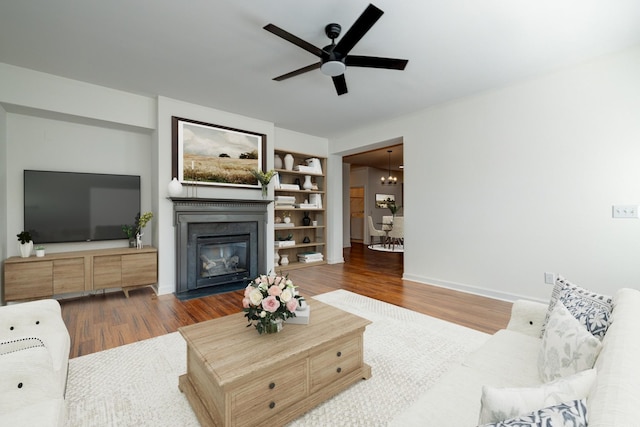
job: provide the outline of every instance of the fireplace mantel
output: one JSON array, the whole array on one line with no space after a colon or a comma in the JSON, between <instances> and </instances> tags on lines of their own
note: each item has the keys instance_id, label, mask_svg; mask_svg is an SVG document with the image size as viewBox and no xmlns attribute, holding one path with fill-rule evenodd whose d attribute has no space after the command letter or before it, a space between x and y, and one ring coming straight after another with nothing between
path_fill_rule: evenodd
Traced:
<instances>
[{"instance_id":1,"label":"fireplace mantel","mask_svg":"<svg viewBox=\"0 0 640 427\"><path fill-rule=\"evenodd\" d=\"M203 233L209 236L222 236L230 230L232 234L239 230L244 230L251 235L249 242L255 246L256 251L252 257L251 268L253 274L261 273L265 271L267 264L266 240L267 236L268 206L272 201L266 200L219 199L198 198L168 198L174 203L174 225L176 229L176 296L186 298L217 292L212 288L204 289L197 287L194 278L198 260L193 258L195 234ZM224 287L218 286L221 292L246 286L243 282Z\"/></svg>"},{"instance_id":2,"label":"fireplace mantel","mask_svg":"<svg viewBox=\"0 0 640 427\"><path fill-rule=\"evenodd\" d=\"M169 199L174 203L174 211L191 211L208 210L206 211L219 210L224 211L229 210L244 209L254 207L260 210L266 210L266 205L272 203L272 200L254 200L232 199L200 198L190 198L170 197Z\"/></svg>"}]
</instances>

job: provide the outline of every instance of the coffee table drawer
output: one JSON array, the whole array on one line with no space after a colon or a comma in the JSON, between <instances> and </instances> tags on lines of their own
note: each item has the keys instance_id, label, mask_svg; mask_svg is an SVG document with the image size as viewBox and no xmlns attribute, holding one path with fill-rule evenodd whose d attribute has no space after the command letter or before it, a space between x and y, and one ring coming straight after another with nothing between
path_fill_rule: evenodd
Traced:
<instances>
[{"instance_id":1,"label":"coffee table drawer","mask_svg":"<svg viewBox=\"0 0 640 427\"><path fill-rule=\"evenodd\" d=\"M256 421L261 419L261 423L290 405L306 397L308 393L307 378L307 359L302 359L292 364L280 367L274 366L272 372L254 379L248 384L231 393L232 424L237 427L251 425L255 425Z\"/></svg>"},{"instance_id":2,"label":"coffee table drawer","mask_svg":"<svg viewBox=\"0 0 640 427\"><path fill-rule=\"evenodd\" d=\"M347 339L333 344L319 353L313 355L310 359L310 373L311 383L310 392L313 393L328 384L339 379L343 376L362 366L362 336L352 336Z\"/></svg>"}]
</instances>

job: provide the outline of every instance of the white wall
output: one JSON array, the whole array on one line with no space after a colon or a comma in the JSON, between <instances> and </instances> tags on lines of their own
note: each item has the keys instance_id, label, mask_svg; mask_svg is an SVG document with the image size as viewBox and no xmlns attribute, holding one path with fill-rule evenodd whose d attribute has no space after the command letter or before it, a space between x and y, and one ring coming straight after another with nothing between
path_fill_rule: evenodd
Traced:
<instances>
[{"instance_id":1,"label":"white wall","mask_svg":"<svg viewBox=\"0 0 640 427\"><path fill-rule=\"evenodd\" d=\"M524 296L536 299L547 299L552 287L543 283L543 271L561 273L570 280L597 291L612 293L621 286L640 288L640 220L615 220L610 217L612 204L640 204L640 78L640 47L502 89L482 94L354 131L330 142L331 152L344 152L380 139L403 136L405 159L405 278L508 299Z\"/></svg>"},{"instance_id":2,"label":"white wall","mask_svg":"<svg viewBox=\"0 0 640 427\"><path fill-rule=\"evenodd\" d=\"M6 198L7 190L9 185L7 177L7 168L8 164L7 151L7 141L6 128L7 130L6 112L0 104L0 213L7 213L7 202ZM7 221L0 221L0 259L5 259L7 256ZM0 269L0 276L4 277L3 269Z\"/></svg>"},{"instance_id":3,"label":"white wall","mask_svg":"<svg viewBox=\"0 0 640 427\"><path fill-rule=\"evenodd\" d=\"M137 175L141 176L141 208L143 212L151 210L151 132L141 132L111 127L102 127L97 123L85 124L21 114L7 113L7 158L11 160L7 166L7 181L11 183L7 189L6 202L12 208L7 210L6 223L9 235L8 256L19 255L15 235L23 230L23 169ZM47 251L53 253L57 252L123 246L128 244L123 234L123 241L116 241L47 244ZM144 239L145 244L151 244L151 237L145 234Z\"/></svg>"},{"instance_id":4,"label":"white wall","mask_svg":"<svg viewBox=\"0 0 640 427\"><path fill-rule=\"evenodd\" d=\"M273 159L274 127L272 123L184 102L164 97L158 97L158 114L157 119L158 125L157 166L154 172L154 178L158 183L158 193L156 210L158 218L158 233L156 237L158 243L158 247L163 249L159 252L159 293L170 293L175 291L175 283L176 277L175 230L173 220L173 204L168 198L167 186L172 178L171 172L172 158L172 137L171 120L173 116L265 134L267 142L267 169L273 168ZM242 199L249 200L262 198L261 189L253 189L213 186L198 186L198 197L229 199ZM273 210L269 211L269 224L267 236L267 248L273 247ZM267 257L268 270L273 268L273 257ZM187 196L186 187L183 191ZM274 190L270 188L270 195Z\"/></svg>"},{"instance_id":5,"label":"white wall","mask_svg":"<svg viewBox=\"0 0 640 427\"><path fill-rule=\"evenodd\" d=\"M171 119L173 115L267 134L267 160L269 169L273 166L273 148L278 138L284 148L326 156L328 140L277 128L271 123L162 97L151 98L85 83L0 63L0 174L3 185L0 190L0 259L18 254L15 235L22 230L22 169L37 169L130 174L141 175L142 196L141 205L143 211L152 210L155 216L144 236L145 244L152 244L159 248L159 291L164 294L175 290L174 230L172 221L173 205L167 198L167 185L171 178ZM253 199L261 198L261 190L199 187L198 197ZM119 241L47 245L47 251L56 252L119 246L127 244ZM269 231L266 244L272 245L273 233Z\"/></svg>"}]
</instances>

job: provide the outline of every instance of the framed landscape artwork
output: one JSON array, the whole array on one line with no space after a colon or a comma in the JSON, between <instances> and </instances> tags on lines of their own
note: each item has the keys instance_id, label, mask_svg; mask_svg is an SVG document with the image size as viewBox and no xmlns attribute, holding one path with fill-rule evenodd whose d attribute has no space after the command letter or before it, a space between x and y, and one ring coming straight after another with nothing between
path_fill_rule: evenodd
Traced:
<instances>
[{"instance_id":1,"label":"framed landscape artwork","mask_svg":"<svg viewBox=\"0 0 640 427\"><path fill-rule=\"evenodd\" d=\"M375 200L376 208L388 208L388 201L396 202L395 201L395 195L389 194L383 194L377 193L375 196Z\"/></svg>"},{"instance_id":2,"label":"framed landscape artwork","mask_svg":"<svg viewBox=\"0 0 640 427\"><path fill-rule=\"evenodd\" d=\"M266 135L172 116L172 135L173 139L172 158L172 173L180 182L190 184L260 188L260 184L250 171L256 169L264 172L266 168Z\"/></svg>"}]
</instances>

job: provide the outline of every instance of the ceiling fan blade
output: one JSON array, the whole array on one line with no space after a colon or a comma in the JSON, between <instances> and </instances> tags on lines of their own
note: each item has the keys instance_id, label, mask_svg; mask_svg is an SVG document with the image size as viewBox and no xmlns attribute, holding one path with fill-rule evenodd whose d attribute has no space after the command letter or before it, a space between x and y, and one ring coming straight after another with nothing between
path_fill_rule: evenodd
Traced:
<instances>
[{"instance_id":1,"label":"ceiling fan blade","mask_svg":"<svg viewBox=\"0 0 640 427\"><path fill-rule=\"evenodd\" d=\"M347 93L348 92L347 88L346 81L344 74L343 74L336 76L332 77L332 79L338 95L342 95Z\"/></svg>"},{"instance_id":2,"label":"ceiling fan blade","mask_svg":"<svg viewBox=\"0 0 640 427\"><path fill-rule=\"evenodd\" d=\"M334 49L335 52L339 52L342 56L346 56L358 42L370 29L374 25L384 12L375 6L370 4L342 38L340 40Z\"/></svg>"},{"instance_id":3,"label":"ceiling fan blade","mask_svg":"<svg viewBox=\"0 0 640 427\"><path fill-rule=\"evenodd\" d=\"M313 54L321 58L323 54L328 55L321 49L278 27L272 24L267 24L264 29L304 49Z\"/></svg>"},{"instance_id":4,"label":"ceiling fan blade","mask_svg":"<svg viewBox=\"0 0 640 427\"><path fill-rule=\"evenodd\" d=\"M366 56L349 55L345 59L345 64L348 66L360 67L379 68L400 70L404 70L409 60L401 59Z\"/></svg>"},{"instance_id":5,"label":"ceiling fan blade","mask_svg":"<svg viewBox=\"0 0 640 427\"><path fill-rule=\"evenodd\" d=\"M322 63L318 62L301 68L290 72L280 76L273 78L273 80L277 81L281 81L290 78L304 73L310 71L320 68L321 64Z\"/></svg>"}]
</instances>

